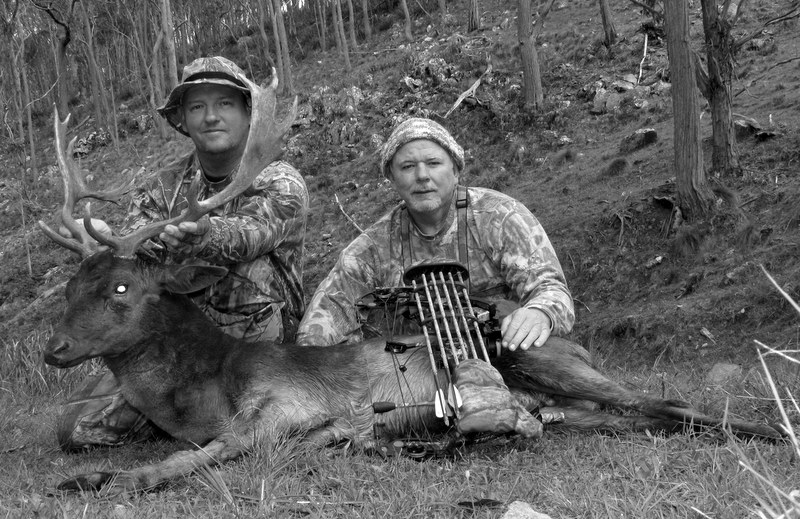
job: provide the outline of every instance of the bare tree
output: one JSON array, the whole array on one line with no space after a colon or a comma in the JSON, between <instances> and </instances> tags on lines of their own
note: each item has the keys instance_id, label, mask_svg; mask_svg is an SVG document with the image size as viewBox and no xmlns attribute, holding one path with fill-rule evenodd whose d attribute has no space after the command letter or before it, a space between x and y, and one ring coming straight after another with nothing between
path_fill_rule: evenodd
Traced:
<instances>
[{"instance_id":1,"label":"bare tree","mask_svg":"<svg viewBox=\"0 0 800 519\"><path fill-rule=\"evenodd\" d=\"M266 14L267 10L264 5L264 0L255 0L257 7L259 19L258 27L261 40L261 47L264 63L270 63L274 64L270 55L269 49L270 47L269 42L269 38L266 31Z\"/></svg>"},{"instance_id":2,"label":"bare tree","mask_svg":"<svg viewBox=\"0 0 800 519\"><path fill-rule=\"evenodd\" d=\"M106 96L106 90L96 55L96 50L94 38L94 29L87 5L87 0L79 0L80 6L80 13L83 19L84 42L86 49L86 59L89 71L94 111L97 125L110 129L111 127L110 114L111 109L108 104Z\"/></svg>"},{"instance_id":3,"label":"bare tree","mask_svg":"<svg viewBox=\"0 0 800 519\"><path fill-rule=\"evenodd\" d=\"M707 62L707 82L705 92L710 104L712 119L712 171L724 174L733 174L741 171L735 137L731 106L732 102L731 87L733 80L733 39L731 33L739 10L730 8L725 12L719 13L716 0L701 0Z\"/></svg>"},{"instance_id":4,"label":"bare tree","mask_svg":"<svg viewBox=\"0 0 800 519\"><path fill-rule=\"evenodd\" d=\"M363 15L363 24L364 28L365 38L368 42L372 36L372 32L369 14L368 7L368 0L361 0L362 11Z\"/></svg>"},{"instance_id":5,"label":"bare tree","mask_svg":"<svg viewBox=\"0 0 800 519\"><path fill-rule=\"evenodd\" d=\"M536 109L542 106L544 99L538 53L535 43L545 19L551 10L555 0L549 0L538 15L538 22L532 31L532 23L531 0L519 0L518 15L518 39L521 50L523 77L523 95L524 105Z\"/></svg>"},{"instance_id":6,"label":"bare tree","mask_svg":"<svg viewBox=\"0 0 800 519\"><path fill-rule=\"evenodd\" d=\"M519 0L518 15L518 39L521 50L523 77L523 97L525 106L541 107L543 101L543 91L537 51L535 47L535 36L531 30L532 23L531 0Z\"/></svg>"},{"instance_id":7,"label":"bare tree","mask_svg":"<svg viewBox=\"0 0 800 519\"><path fill-rule=\"evenodd\" d=\"M706 216L712 208L714 196L707 182L700 139L698 94L694 69L694 60L689 44L689 33L688 12L686 2L675 0L667 0L665 4L665 24L671 76L674 120L674 168L676 176L678 203L684 219L689 220L700 219Z\"/></svg>"},{"instance_id":8,"label":"bare tree","mask_svg":"<svg viewBox=\"0 0 800 519\"><path fill-rule=\"evenodd\" d=\"M18 104L19 91L17 84L19 78L16 55L13 48L13 40L16 29L19 6L18 0L0 4L0 45L9 51L0 53L0 87L6 96L6 100L2 103L3 113L3 126L11 141L15 141L14 132L8 121L9 114L12 110L12 105ZM17 105L14 110L16 115L18 132L22 137L22 130L21 111Z\"/></svg>"},{"instance_id":9,"label":"bare tree","mask_svg":"<svg viewBox=\"0 0 800 519\"><path fill-rule=\"evenodd\" d=\"M347 72L351 72L352 68L349 53L347 39L345 34L343 18L341 8L341 0L333 0L332 4L334 29L337 36L336 40L345 63L345 68Z\"/></svg>"},{"instance_id":10,"label":"bare tree","mask_svg":"<svg viewBox=\"0 0 800 519\"><path fill-rule=\"evenodd\" d=\"M413 41L412 24L410 13L409 8L408 10L407 0L400 0L400 4L404 14L404 35L407 41Z\"/></svg>"},{"instance_id":11,"label":"bare tree","mask_svg":"<svg viewBox=\"0 0 800 519\"><path fill-rule=\"evenodd\" d=\"M28 77L27 68L23 60L17 60L17 64L21 64L20 68L22 85L23 103L25 107L25 112L27 120L27 124L29 143L32 175L30 177L34 179L38 178L37 154L36 152L34 128L33 124L32 111L33 100L31 95ZM25 43L27 36L23 35L19 38L19 56L25 56Z\"/></svg>"},{"instance_id":12,"label":"bare tree","mask_svg":"<svg viewBox=\"0 0 800 519\"><path fill-rule=\"evenodd\" d=\"M604 32L604 43L606 47L611 47L616 41L618 36L614 22L612 17L612 13L607 0L599 0L600 9Z\"/></svg>"},{"instance_id":13,"label":"bare tree","mask_svg":"<svg viewBox=\"0 0 800 519\"><path fill-rule=\"evenodd\" d=\"M291 63L288 48L288 39L285 27L280 0L271 0L271 14L273 29L276 41L276 54L277 58L282 91L290 93L294 93L294 88L292 76Z\"/></svg>"},{"instance_id":14,"label":"bare tree","mask_svg":"<svg viewBox=\"0 0 800 519\"><path fill-rule=\"evenodd\" d=\"M57 38L53 41L56 70L56 105L60 113L65 115L69 113L68 104L72 89L69 81L67 49L72 40L72 34L71 27L74 3L69 3L67 9L64 13L54 2L40 2L32 1L34 6L49 17L56 26Z\"/></svg>"},{"instance_id":15,"label":"bare tree","mask_svg":"<svg viewBox=\"0 0 800 519\"><path fill-rule=\"evenodd\" d=\"M349 24L348 24L352 47L355 49L357 45L355 26L355 21L354 10L352 0L347 0L349 19Z\"/></svg>"},{"instance_id":16,"label":"bare tree","mask_svg":"<svg viewBox=\"0 0 800 519\"><path fill-rule=\"evenodd\" d=\"M480 19L480 15L479 11L478 0L469 0L468 11L468 15L467 32L471 32L479 30L481 26Z\"/></svg>"},{"instance_id":17,"label":"bare tree","mask_svg":"<svg viewBox=\"0 0 800 519\"><path fill-rule=\"evenodd\" d=\"M317 27L321 51L326 52L328 47L327 42L327 17L324 6L324 0L314 0L313 6L314 8L315 18L317 21Z\"/></svg>"},{"instance_id":18,"label":"bare tree","mask_svg":"<svg viewBox=\"0 0 800 519\"><path fill-rule=\"evenodd\" d=\"M161 0L161 10L162 30L164 34L164 40L167 63L166 87L170 90L178 85L178 77L176 53L174 27L170 0Z\"/></svg>"},{"instance_id":19,"label":"bare tree","mask_svg":"<svg viewBox=\"0 0 800 519\"><path fill-rule=\"evenodd\" d=\"M124 10L132 27L131 35L124 35L138 58L139 69L145 77L148 93L149 108L154 112L159 105L164 91L163 83L158 82L159 77L151 72L160 68L160 64L157 60L158 56L157 50L161 47L163 38L163 26L156 24L152 24L153 33L149 32L151 25L147 23L141 23L147 19L149 7L147 3L139 9L131 9L127 2L119 3ZM162 140L170 137L172 133L167 131L167 125L161 117L154 119ZM148 53L148 44L150 49Z\"/></svg>"}]
</instances>

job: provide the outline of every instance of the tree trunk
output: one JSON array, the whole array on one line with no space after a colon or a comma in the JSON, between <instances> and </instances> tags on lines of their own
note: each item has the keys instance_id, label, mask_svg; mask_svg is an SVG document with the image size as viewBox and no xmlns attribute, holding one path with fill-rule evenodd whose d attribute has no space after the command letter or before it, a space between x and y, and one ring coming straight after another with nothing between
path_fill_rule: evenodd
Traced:
<instances>
[{"instance_id":1,"label":"tree trunk","mask_svg":"<svg viewBox=\"0 0 800 519\"><path fill-rule=\"evenodd\" d=\"M275 65L269 52L269 38L266 31L266 10L264 4L263 5L264 0L256 0L259 18L258 26L259 32L262 42L261 46L264 63L270 63L274 69Z\"/></svg>"},{"instance_id":2,"label":"tree trunk","mask_svg":"<svg viewBox=\"0 0 800 519\"><path fill-rule=\"evenodd\" d=\"M71 90L67 65L67 47L71 40L71 36L68 27L63 27L57 40L53 42L54 58L56 67L57 83L57 97L56 104L61 115L64 116L69 113L68 104Z\"/></svg>"},{"instance_id":3,"label":"tree trunk","mask_svg":"<svg viewBox=\"0 0 800 519\"><path fill-rule=\"evenodd\" d=\"M725 15L719 16L715 0L701 0L708 67L708 80L707 91L711 108L713 144L712 149L712 171L721 174L735 174L741 171L734 130L731 105L731 86L733 79L733 55L731 31L732 27Z\"/></svg>"},{"instance_id":4,"label":"tree trunk","mask_svg":"<svg viewBox=\"0 0 800 519\"><path fill-rule=\"evenodd\" d=\"M280 55L280 60L283 71L283 78L282 91L290 94L294 92L290 58L288 48L288 40L283 17L280 0L272 0L273 4L273 16L275 20L273 23L278 39L278 43L276 46L276 53Z\"/></svg>"},{"instance_id":5,"label":"tree trunk","mask_svg":"<svg viewBox=\"0 0 800 519\"><path fill-rule=\"evenodd\" d=\"M468 15L467 32L473 32L478 30L481 28L479 11L478 0L469 0Z\"/></svg>"},{"instance_id":6,"label":"tree trunk","mask_svg":"<svg viewBox=\"0 0 800 519\"><path fill-rule=\"evenodd\" d=\"M407 41L411 42L413 41L412 24L409 10L407 4L407 0L400 0L400 4L404 14L404 35Z\"/></svg>"},{"instance_id":7,"label":"tree trunk","mask_svg":"<svg viewBox=\"0 0 800 519\"><path fill-rule=\"evenodd\" d=\"M318 21L318 25L320 48L323 52L327 52L328 48L327 33L327 14L324 5L323 0L314 0L315 16Z\"/></svg>"},{"instance_id":8,"label":"tree trunk","mask_svg":"<svg viewBox=\"0 0 800 519\"><path fill-rule=\"evenodd\" d=\"M674 168L676 176L678 203L684 218L689 221L702 218L710 212L714 201L713 193L708 185L704 169L699 124L699 107L694 69L694 62L689 43L689 31L687 3L681 0L668 0L664 3L667 44L671 74L674 121Z\"/></svg>"},{"instance_id":9,"label":"tree trunk","mask_svg":"<svg viewBox=\"0 0 800 519\"><path fill-rule=\"evenodd\" d=\"M357 42L355 28L355 21L354 10L352 0L347 0L348 8L349 20L349 24L348 24L351 41L351 44L354 49L357 48Z\"/></svg>"},{"instance_id":10,"label":"tree trunk","mask_svg":"<svg viewBox=\"0 0 800 519\"><path fill-rule=\"evenodd\" d=\"M166 83L167 89L171 91L174 87L178 85L178 73L175 44L174 23L173 24L172 9L170 0L162 0L161 5L161 11L162 29L164 36L165 51L167 60Z\"/></svg>"},{"instance_id":11,"label":"tree trunk","mask_svg":"<svg viewBox=\"0 0 800 519\"><path fill-rule=\"evenodd\" d=\"M342 13L341 8L341 0L333 0L332 6L334 21L334 26L337 36L337 42L340 46L340 51L343 57L345 64L345 68L348 73L352 71L347 40L345 33Z\"/></svg>"},{"instance_id":12,"label":"tree trunk","mask_svg":"<svg viewBox=\"0 0 800 519\"><path fill-rule=\"evenodd\" d=\"M608 0L599 0L601 16L604 32L604 43L607 48L610 48L617 40L618 36L612 16L612 12L608 4Z\"/></svg>"},{"instance_id":13,"label":"tree trunk","mask_svg":"<svg viewBox=\"0 0 800 519\"><path fill-rule=\"evenodd\" d=\"M22 85L22 69L25 66L22 57L25 45L21 42L18 49L12 52L12 69L14 81L14 101L16 116L17 129L20 143L24 142L24 130L25 126L24 119L24 114L26 103L24 97L24 93Z\"/></svg>"},{"instance_id":14,"label":"tree trunk","mask_svg":"<svg viewBox=\"0 0 800 519\"><path fill-rule=\"evenodd\" d=\"M89 74L91 82L93 104L96 120L96 124L101 127L110 128L110 124L107 119L110 111L106 98L102 78L96 57L93 34L93 30L85 0L80 1L83 20L83 24L86 48L87 65L89 69Z\"/></svg>"},{"instance_id":15,"label":"tree trunk","mask_svg":"<svg viewBox=\"0 0 800 519\"><path fill-rule=\"evenodd\" d=\"M28 77L27 72L27 68L23 62L20 68L22 85L23 103L25 110L27 121L27 126L29 141L29 145L31 165L31 174L30 179L34 180L38 179L38 170L36 149L35 142L35 129L33 125L32 112L32 107L33 103L31 99ZM20 55L25 56L25 38L20 36Z\"/></svg>"},{"instance_id":16,"label":"tree trunk","mask_svg":"<svg viewBox=\"0 0 800 519\"><path fill-rule=\"evenodd\" d=\"M363 17L363 24L364 28L365 38L368 42L372 36L372 32L369 14L368 9L368 0L361 0L362 11Z\"/></svg>"},{"instance_id":17,"label":"tree trunk","mask_svg":"<svg viewBox=\"0 0 800 519\"><path fill-rule=\"evenodd\" d=\"M269 3L269 14L273 32L273 36L275 44L275 58L277 69L278 79L280 87L283 88L284 82L284 76L283 55L281 51L281 44L279 35L277 17L275 13L275 0L267 0Z\"/></svg>"},{"instance_id":18,"label":"tree trunk","mask_svg":"<svg viewBox=\"0 0 800 519\"><path fill-rule=\"evenodd\" d=\"M543 91L539 66L537 50L535 46L535 38L531 30L532 17L531 8L531 0L519 0L518 25L518 39L521 50L523 77L523 97L525 107L539 108L543 103Z\"/></svg>"}]
</instances>

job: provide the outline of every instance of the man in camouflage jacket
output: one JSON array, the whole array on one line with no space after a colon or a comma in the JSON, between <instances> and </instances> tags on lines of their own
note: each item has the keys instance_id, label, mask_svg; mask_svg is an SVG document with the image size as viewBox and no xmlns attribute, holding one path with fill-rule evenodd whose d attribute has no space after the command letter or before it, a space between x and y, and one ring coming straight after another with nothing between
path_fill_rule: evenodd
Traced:
<instances>
[{"instance_id":1,"label":"man in camouflage jacket","mask_svg":"<svg viewBox=\"0 0 800 519\"><path fill-rule=\"evenodd\" d=\"M188 254L160 250L154 254L161 260L169 263L203 262L227 267L230 271L224 278L193 299L226 333L251 340L291 341L304 309L302 286L302 259L306 217L308 209L308 196L303 179L291 165L281 160L266 166L249 190L224 206L210 212L208 238ZM193 153L158 173L147 188L135 194L126 228L131 231L153 220L163 220L178 215L187 206L185 197L196 171L201 167ZM209 198L224 188L228 182L210 183L203 178L199 199Z\"/></svg>"},{"instance_id":2,"label":"man in camouflage jacket","mask_svg":"<svg viewBox=\"0 0 800 519\"><path fill-rule=\"evenodd\" d=\"M493 190L458 186L458 177L464 166L464 150L441 125L428 119L412 118L397 126L381 150L381 167L403 202L348 245L329 274L316 291L298 330L298 343L304 345L330 345L361 340L364 321L357 308L358 299L380 287L402 286L406 269L423 263L458 262L468 269L469 296L509 300L520 305L501 321L502 346L510 350L544 346L551 333L562 334L569 332L574 322L574 307L559 261L543 228L527 208L516 200ZM453 394L460 393L464 401L452 405L458 407L456 426L461 433L505 433L513 431L527 438L541 437L542 425L510 393L496 369L488 363L469 358L452 367ZM390 331L394 323L384 322L384 332Z\"/></svg>"},{"instance_id":3,"label":"man in camouflage jacket","mask_svg":"<svg viewBox=\"0 0 800 519\"><path fill-rule=\"evenodd\" d=\"M407 198L348 245L329 274L318 287L300 325L297 342L304 345L330 345L346 342L358 342L362 337L362 319L356 306L358 300L378 287L401 286L405 269L422 262L459 260L469 270L470 296L511 300L525 309L541 312L548 323L536 337L513 333L525 325L514 325L514 317L509 316L504 324L503 345L512 349L543 345L550 333L558 335L568 333L574 324L574 306L559 261L543 228L535 217L524 205L508 196L490 189L457 186L457 178L464 165L463 150L443 127L428 119L410 119L399 125L381 151L381 165L386 176L396 184L391 167L392 158L404 145L415 140L431 140L448 152L454 165L452 190L444 196L447 209L437 232L430 236L422 232L409 215ZM466 208L461 218L457 206L465 204Z\"/></svg>"},{"instance_id":4,"label":"man in camouflage jacket","mask_svg":"<svg viewBox=\"0 0 800 519\"><path fill-rule=\"evenodd\" d=\"M306 186L300 174L286 162L276 161L265 165L253 185L241 195L197 221L167 226L156 241L149 243L146 253L166 263L202 262L226 267L229 274L194 298L195 302L225 333L248 340L291 341L304 308L302 287L303 245L309 201ZM156 173L146 186L134 194L126 228L130 232L153 220L163 220L178 215L187 206L186 197L192 180L199 171L202 183L199 195L202 200L220 191L229 183L241 160L249 133L251 98L244 73L237 65L222 56L196 59L184 68L181 82L158 111L176 130L192 139L195 149L186 157ZM150 436L152 429L144 416L126 402L113 375L108 371L90 377L68 402L57 426L58 442L63 449L70 450L95 445L114 445Z\"/></svg>"}]
</instances>

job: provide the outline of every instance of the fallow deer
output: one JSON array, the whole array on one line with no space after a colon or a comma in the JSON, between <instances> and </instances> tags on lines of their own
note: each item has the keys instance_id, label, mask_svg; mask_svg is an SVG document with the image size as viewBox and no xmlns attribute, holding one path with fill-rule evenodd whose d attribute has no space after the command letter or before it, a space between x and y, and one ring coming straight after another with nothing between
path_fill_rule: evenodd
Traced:
<instances>
[{"instance_id":1,"label":"fallow deer","mask_svg":"<svg viewBox=\"0 0 800 519\"><path fill-rule=\"evenodd\" d=\"M146 490L202 466L231 460L259 446L256 439L271 435L299 434L314 444L325 445L347 440L364 447L375 444L376 402L401 403L379 418L384 434L400 437L416 431L441 429L444 425L432 406L402 404L406 402L432 402L438 389L427 355L419 350L403 353L404 388L398 386L394 353L386 352L383 339L332 347L311 347L245 342L222 333L186 295L206 287L224 275L224 268L205 266L166 266L135 259L136 248L174 221L155 222L125 237L106 237L93 229L88 211L83 223L87 233L110 250L96 251L72 217L72 206L82 197L110 198L84 189L64 141L65 125L56 117L56 146L66 191L62 218L74 237L67 241L40 222L47 235L85 258L66 288L67 310L44 351L45 362L65 369L99 356L120 382L124 397L164 432L202 447L178 452L160 462L114 473L98 472L75 476L59 484L60 489L100 490L111 493ZM722 426L723 420L700 413L688 404L628 390L595 370L584 347L554 336L542 347L503 353L491 361L516 399L530 411L537 409L543 415L563 414L564 427L592 430L680 430L689 425ZM250 83L253 96L251 128L242 164L229 188L210 199L192 204L180 220L194 220L246 190L262 165L271 162L279 153L281 137L293 120L297 104L282 124L275 123L275 85L262 89ZM738 434L776 438L781 434L768 425L729 421L723 423ZM567 404L577 399L638 411L640 415L619 415Z\"/></svg>"}]
</instances>

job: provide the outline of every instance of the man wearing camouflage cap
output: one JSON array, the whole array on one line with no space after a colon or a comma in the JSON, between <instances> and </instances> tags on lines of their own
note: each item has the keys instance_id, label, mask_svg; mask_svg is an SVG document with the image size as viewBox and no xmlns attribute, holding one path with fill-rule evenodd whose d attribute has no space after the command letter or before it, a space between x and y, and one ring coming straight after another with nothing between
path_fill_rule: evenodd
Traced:
<instances>
[{"instance_id":1,"label":"man wearing camouflage cap","mask_svg":"<svg viewBox=\"0 0 800 519\"><path fill-rule=\"evenodd\" d=\"M168 263L202 262L226 267L229 272L225 277L194 298L197 305L226 333L249 340L292 341L304 308L302 285L303 249L309 199L305 182L296 169L284 161L279 160L264 166L253 186L240 196L196 222L184 222L177 226L169 225L159 237L159 242L150 244L149 255ZM194 148L189 154L153 173L145 188L134 192L130 213L123 232L130 232L154 220L164 220L177 215L187 206L186 197L190 184L199 170L202 180L200 198L205 199L223 190L238 167L246 145L250 122L251 97L244 72L233 62L223 57L206 57L194 60L184 68L181 81L172 91L158 113L180 133L191 138ZM95 376L71 399L58 427L59 444L66 450L93 444L116 444L146 435L148 427L140 414L122 399L113 376L106 373Z\"/></svg>"},{"instance_id":2,"label":"man wearing camouflage cap","mask_svg":"<svg viewBox=\"0 0 800 519\"><path fill-rule=\"evenodd\" d=\"M463 149L446 129L431 119L411 118L398 125L381 149L380 168L403 202L369 228L346 247L332 270L316 290L298 330L298 343L324 345L359 341L362 337L361 320L355 305L359 298L378 287L402 286L404 270L420 262L457 260L466 266L470 275L470 294L475 297L495 297L513 301L521 305L502 322L503 346L511 349L541 346L551 334L564 334L570 331L574 322L574 306L559 261L542 226L525 206L506 195L490 189L458 186L459 176L465 165ZM460 218L458 205L465 207Z\"/></svg>"},{"instance_id":3,"label":"man wearing camouflage cap","mask_svg":"<svg viewBox=\"0 0 800 519\"><path fill-rule=\"evenodd\" d=\"M364 320L357 308L358 299L379 287L404 286L404 274L409 267L423 263L460 262L469 272L470 296L510 300L520 305L501 321L502 346L511 350L543 346L550 335L568 333L574 322L574 306L559 261L543 228L527 208L516 200L491 189L462 187L457 183L465 164L463 149L446 129L431 119L411 118L398 125L381 149L379 166L403 201L343 249L334 267L315 292L298 330L298 343L304 345L330 345L361 340ZM453 381L463 398L457 427L463 433L492 432L497 433L516 432L526 437L539 437L543 427L509 392L495 368L483 361L467 360L455 367Z\"/></svg>"}]
</instances>

